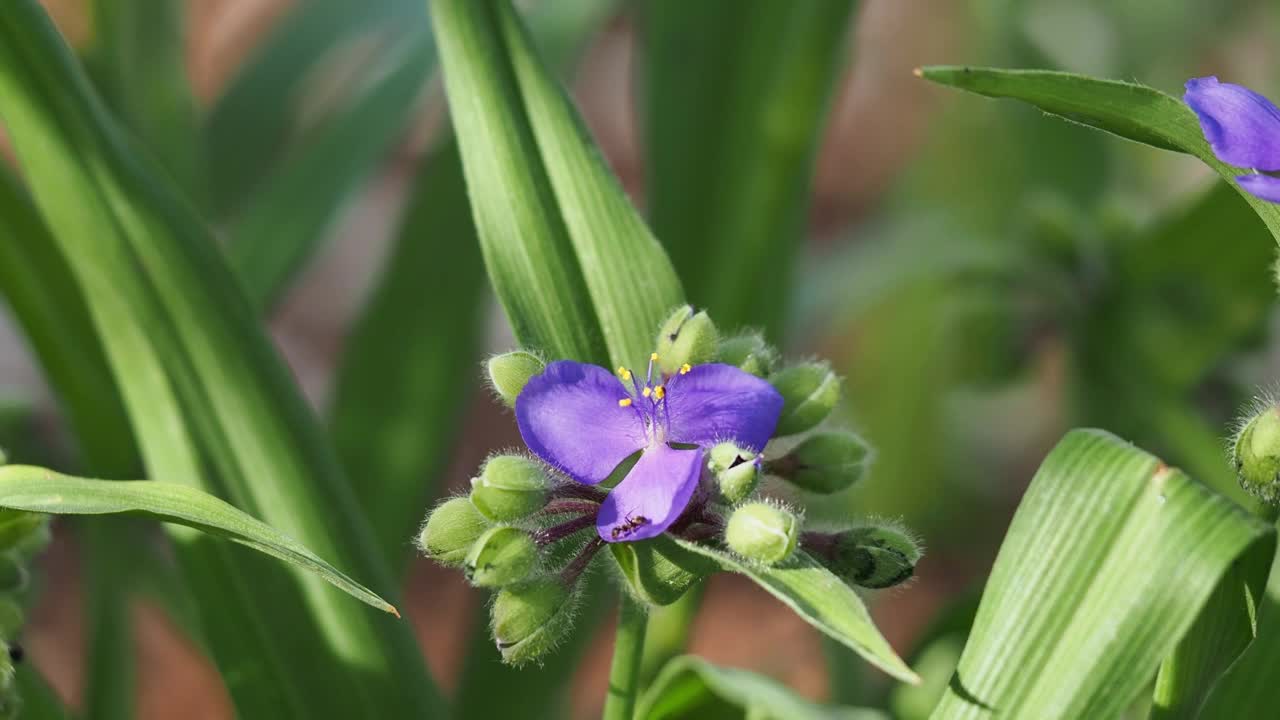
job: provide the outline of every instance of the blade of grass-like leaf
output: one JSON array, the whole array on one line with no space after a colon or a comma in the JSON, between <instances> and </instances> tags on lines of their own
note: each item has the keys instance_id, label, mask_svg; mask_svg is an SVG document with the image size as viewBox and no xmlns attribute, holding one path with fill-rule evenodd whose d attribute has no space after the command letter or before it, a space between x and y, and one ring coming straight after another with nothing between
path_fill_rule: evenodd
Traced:
<instances>
[{"instance_id":1,"label":"blade of grass-like leaf","mask_svg":"<svg viewBox=\"0 0 1280 720\"><path fill-rule=\"evenodd\" d=\"M450 141L426 158L415 182L408 212L373 296L350 332L336 383L331 432L340 458L349 472L367 478L359 497L374 524L380 547L395 570L403 568L411 547L408 540L421 520L430 495L438 485L431 476L444 468L458 428L458 419L476 374L484 302L483 266L470 217L457 145Z\"/></svg>"},{"instance_id":2,"label":"blade of grass-like leaf","mask_svg":"<svg viewBox=\"0 0 1280 720\"><path fill-rule=\"evenodd\" d=\"M1150 718L1162 720L1198 718L1201 706L1211 689L1227 669L1255 639L1256 613L1262 601L1276 548L1274 542L1255 544L1230 568L1204 606L1194 624L1175 650L1161 665L1156 684Z\"/></svg>"},{"instance_id":3,"label":"blade of grass-like leaf","mask_svg":"<svg viewBox=\"0 0 1280 720\"><path fill-rule=\"evenodd\" d=\"M788 560L777 566L756 566L740 560L730 553L695 543L676 539L682 547L715 560L723 569L747 576L794 611L809 624L855 651L870 663L903 682L916 683L919 679L894 651L875 626L862 600L856 592L805 552L799 550Z\"/></svg>"},{"instance_id":4,"label":"blade of grass-like leaf","mask_svg":"<svg viewBox=\"0 0 1280 720\"><path fill-rule=\"evenodd\" d=\"M312 573L352 596L382 611L399 615L393 606L320 558L304 546L286 535L218 498L185 485L155 481L115 481L80 478L60 474L44 468L19 465L0 466L0 507L38 513L62 515L97 515L126 513L181 525L242 544Z\"/></svg>"},{"instance_id":5,"label":"blade of grass-like leaf","mask_svg":"<svg viewBox=\"0 0 1280 720\"><path fill-rule=\"evenodd\" d=\"M422 27L404 37L386 51L366 87L340 113L305 137L301 146L248 198L229 231L228 253L231 264L244 283L253 303L268 309L287 288L292 279L323 240L325 229L332 223L346 200L366 179L407 125L433 63L434 53L427 28Z\"/></svg>"},{"instance_id":6,"label":"blade of grass-like leaf","mask_svg":"<svg viewBox=\"0 0 1280 720\"><path fill-rule=\"evenodd\" d=\"M1161 660L1173 650L1230 567L1255 543L1274 543L1274 529L1152 456L1102 431L1073 431L1049 454L1021 502L991 573L970 638L947 692L932 716L936 719L1033 716L1041 719L1117 716L1147 688Z\"/></svg>"},{"instance_id":7,"label":"blade of grass-like leaf","mask_svg":"<svg viewBox=\"0 0 1280 720\"><path fill-rule=\"evenodd\" d=\"M775 342L781 339L794 257L804 236L813 159L832 89L844 65L844 44L855 2L851 0L811 0L807 2L716 0L693 3L665 0L644 4L646 113L645 118L648 163L647 194L653 228L668 249L694 304L707 307L722 327L761 326Z\"/></svg>"},{"instance_id":8,"label":"blade of grass-like leaf","mask_svg":"<svg viewBox=\"0 0 1280 720\"><path fill-rule=\"evenodd\" d=\"M1280 206L1263 201L1239 190L1234 178L1243 173L1218 161L1205 141L1196 116L1181 100L1147 86L1062 72L946 66L933 66L920 69L920 75L929 80L990 97L1019 99L1064 119L1093 127L1142 143L1195 156L1215 170L1242 195L1280 243Z\"/></svg>"},{"instance_id":9,"label":"blade of grass-like leaf","mask_svg":"<svg viewBox=\"0 0 1280 720\"><path fill-rule=\"evenodd\" d=\"M662 249L651 236L593 145L564 93L537 56L524 29L507 1L442 0L431 4L454 126L458 134L472 207L488 272L518 339L527 347L544 349L549 355L637 366L652 348L654 332L666 313L682 300L678 282Z\"/></svg>"},{"instance_id":10,"label":"blade of grass-like leaf","mask_svg":"<svg viewBox=\"0 0 1280 720\"><path fill-rule=\"evenodd\" d=\"M1280 555L1270 571L1265 592L1257 608L1257 632L1254 640L1212 689L1199 711L1198 717L1207 720L1231 720L1235 718L1262 717L1271 713L1280 701L1280 688L1275 679L1276 668L1280 665Z\"/></svg>"},{"instance_id":11,"label":"blade of grass-like leaf","mask_svg":"<svg viewBox=\"0 0 1280 720\"><path fill-rule=\"evenodd\" d=\"M92 8L94 42L88 60L92 74L111 111L159 160L162 165L191 198L203 199L203 168L200 149L197 107L186 76L185 19L184 3L177 0L96 0Z\"/></svg>"},{"instance_id":12,"label":"blade of grass-like leaf","mask_svg":"<svg viewBox=\"0 0 1280 720\"><path fill-rule=\"evenodd\" d=\"M421 0L378 0L356 3L345 0L311 0L292 9L275 26L210 109L206 123L205 137L212 205L217 217L229 216L254 194L259 182L271 172L276 162L286 156L289 138L297 122L298 106L307 88L309 72L333 53L392 28L419 26L424 13Z\"/></svg>"},{"instance_id":13,"label":"blade of grass-like leaf","mask_svg":"<svg viewBox=\"0 0 1280 720\"><path fill-rule=\"evenodd\" d=\"M0 110L42 209L80 284L122 390L151 474L176 478L228 496L239 505L382 587L391 586L390 574L373 547L370 532L315 425L201 223L130 154L42 10L29 0L18 0L0 12L0 87L7 101ZM180 533L180 555L198 595L220 599L200 606L208 637L241 713L250 717L398 716L428 713L439 704L408 629L374 617L310 574L272 570L264 560Z\"/></svg>"},{"instance_id":14,"label":"blade of grass-like leaf","mask_svg":"<svg viewBox=\"0 0 1280 720\"><path fill-rule=\"evenodd\" d=\"M674 659L665 666L641 702L636 717L641 720L672 720L678 718L705 717L785 718L789 720L887 720L887 715L879 710L817 705L796 695L788 688L771 679L745 670L716 666L694 656L682 656Z\"/></svg>"}]
</instances>

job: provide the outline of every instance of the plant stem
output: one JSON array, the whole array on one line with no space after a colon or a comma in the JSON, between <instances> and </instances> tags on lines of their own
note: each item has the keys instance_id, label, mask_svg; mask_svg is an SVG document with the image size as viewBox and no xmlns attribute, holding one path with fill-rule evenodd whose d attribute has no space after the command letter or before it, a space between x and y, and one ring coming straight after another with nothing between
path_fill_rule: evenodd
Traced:
<instances>
[{"instance_id":1,"label":"plant stem","mask_svg":"<svg viewBox=\"0 0 1280 720\"><path fill-rule=\"evenodd\" d=\"M647 621L646 610L627 593L621 593L619 615L608 691L601 720L633 720L639 687L639 679Z\"/></svg>"}]
</instances>

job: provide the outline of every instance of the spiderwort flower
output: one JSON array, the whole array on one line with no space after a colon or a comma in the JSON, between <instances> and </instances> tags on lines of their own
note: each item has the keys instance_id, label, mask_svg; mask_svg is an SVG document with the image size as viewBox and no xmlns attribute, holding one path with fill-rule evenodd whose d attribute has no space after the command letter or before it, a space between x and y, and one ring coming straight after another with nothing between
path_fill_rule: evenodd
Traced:
<instances>
[{"instance_id":1,"label":"spiderwort flower","mask_svg":"<svg viewBox=\"0 0 1280 720\"><path fill-rule=\"evenodd\" d=\"M1242 86L1221 82L1213 76L1187 80L1184 100L1197 115L1203 132L1215 155L1220 161L1234 166L1251 168L1262 173L1280 172L1280 110L1265 97ZM1254 173L1236 177L1241 187L1258 198L1272 202L1280 202L1280 179L1267 174Z\"/></svg>"},{"instance_id":2,"label":"spiderwort flower","mask_svg":"<svg viewBox=\"0 0 1280 720\"><path fill-rule=\"evenodd\" d=\"M658 356L653 354L643 383L627 368L618 368L617 376L597 366L570 361L551 362L542 373L531 378L518 397L515 408L519 429L527 446L538 457L579 483L593 486L605 480L625 460L639 451L641 455L624 479L606 497L595 520L599 536L606 542L638 541L660 535L680 517L699 485L705 450L724 440L758 453L773 435L784 400L766 380L724 364L683 365L669 376L653 375Z\"/></svg>"}]
</instances>

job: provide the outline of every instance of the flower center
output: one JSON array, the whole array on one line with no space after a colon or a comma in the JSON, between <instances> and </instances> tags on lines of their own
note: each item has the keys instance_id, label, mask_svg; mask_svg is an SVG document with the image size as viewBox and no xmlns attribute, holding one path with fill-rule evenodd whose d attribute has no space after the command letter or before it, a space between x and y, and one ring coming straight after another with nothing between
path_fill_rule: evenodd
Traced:
<instances>
[{"instance_id":1,"label":"flower center","mask_svg":"<svg viewBox=\"0 0 1280 720\"><path fill-rule=\"evenodd\" d=\"M618 401L619 407L636 413L642 423L649 446L667 442L670 430L670 415L668 405L668 397L677 378L686 374L693 368L687 363L683 364L675 375L665 382L660 371L657 378L654 377L654 366L659 358L657 353L651 353L643 385L631 370L625 367L619 367L616 372L623 383L630 383L632 389L629 396Z\"/></svg>"}]
</instances>

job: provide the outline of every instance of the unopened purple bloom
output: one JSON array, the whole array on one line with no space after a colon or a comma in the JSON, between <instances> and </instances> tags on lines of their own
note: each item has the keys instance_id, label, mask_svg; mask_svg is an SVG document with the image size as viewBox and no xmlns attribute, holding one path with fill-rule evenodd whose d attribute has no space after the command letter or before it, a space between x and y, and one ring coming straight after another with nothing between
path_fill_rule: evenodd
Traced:
<instances>
[{"instance_id":1,"label":"unopened purple bloom","mask_svg":"<svg viewBox=\"0 0 1280 720\"><path fill-rule=\"evenodd\" d=\"M1198 117L1202 130L1216 157L1224 163L1265 172L1280 171L1280 110L1265 97L1242 86L1220 82L1215 76L1187 80L1184 99ZM1248 192L1269 202L1280 202L1280 179L1266 174L1250 174L1237 177L1239 184Z\"/></svg>"},{"instance_id":2,"label":"unopened purple bloom","mask_svg":"<svg viewBox=\"0 0 1280 720\"><path fill-rule=\"evenodd\" d=\"M606 479L621 462L640 450L642 454L625 478L608 494L595 521L600 538L610 542L642 540L660 534L679 518L696 490L703 466L704 450L720 441L732 441L746 449L761 451L774 431L784 400L768 382L731 366L719 364L686 366L668 378L653 378L653 362L643 385L630 371L620 367L617 376L598 366L569 361L551 362L542 373L531 378L518 397L515 408L520 433L531 452L581 484L594 485Z\"/></svg>"}]
</instances>

